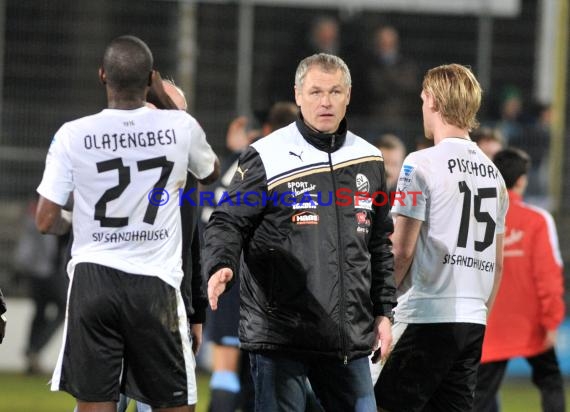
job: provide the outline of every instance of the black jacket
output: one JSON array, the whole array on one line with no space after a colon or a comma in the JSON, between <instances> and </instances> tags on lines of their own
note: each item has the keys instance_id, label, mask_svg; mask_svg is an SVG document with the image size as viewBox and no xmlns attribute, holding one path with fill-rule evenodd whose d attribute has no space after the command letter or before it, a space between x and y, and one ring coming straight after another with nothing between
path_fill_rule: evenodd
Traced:
<instances>
[{"instance_id":1,"label":"black jacket","mask_svg":"<svg viewBox=\"0 0 570 412\"><path fill-rule=\"evenodd\" d=\"M0 291L0 315L5 313L7 310L6 304L4 298L4 297L1 290Z\"/></svg>"},{"instance_id":2,"label":"black jacket","mask_svg":"<svg viewBox=\"0 0 570 412\"><path fill-rule=\"evenodd\" d=\"M373 146L346 130L346 121L342 122L338 132L334 134L317 133L307 128L301 118L295 123L278 130L254 144L243 154L227 195L213 213L205 233L204 268L209 276L222 267L229 267L237 274L240 253L243 248L245 264L241 268L240 294L241 298L239 336L243 348L252 351L276 351L308 355L317 355L349 360L370 354L374 342L374 316L390 314L396 302L391 245L388 237L393 228L387 201L383 206L375 206L371 200L355 203L353 194L359 190L373 193L386 191L384 167L380 152ZM335 202L335 194L340 188L339 206ZM383 197L377 193L377 204L382 203Z\"/></svg>"},{"instance_id":3,"label":"black jacket","mask_svg":"<svg viewBox=\"0 0 570 412\"><path fill-rule=\"evenodd\" d=\"M204 289L200 257L200 237L197 225L197 208L189 202L183 202L180 208L181 216L181 221L183 229L182 236L182 269L184 273L181 285L181 293L184 301L188 319L191 324L201 324L205 323L206 317L206 310L208 303L206 294ZM184 191L187 192L197 188L197 180L188 172ZM197 203L196 193L194 190L191 197L193 203Z\"/></svg>"}]
</instances>

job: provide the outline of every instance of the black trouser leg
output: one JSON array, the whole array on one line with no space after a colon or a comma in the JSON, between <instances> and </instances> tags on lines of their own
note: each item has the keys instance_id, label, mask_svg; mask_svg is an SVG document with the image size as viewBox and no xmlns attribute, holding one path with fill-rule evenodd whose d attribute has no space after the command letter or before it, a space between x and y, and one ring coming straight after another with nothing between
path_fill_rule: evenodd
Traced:
<instances>
[{"instance_id":1,"label":"black trouser leg","mask_svg":"<svg viewBox=\"0 0 570 412\"><path fill-rule=\"evenodd\" d=\"M507 367L507 361L499 361L497 362L493 362L481 364L479 366L477 376L477 383L474 402L473 412L492 412L497 410L496 397Z\"/></svg>"},{"instance_id":2,"label":"black trouser leg","mask_svg":"<svg viewBox=\"0 0 570 412\"><path fill-rule=\"evenodd\" d=\"M565 403L563 379L560 370L556 354L554 349L551 349L537 356L526 358L532 369L532 381L539 389L541 396L541 403L543 412L558 412L565 411Z\"/></svg>"}]
</instances>

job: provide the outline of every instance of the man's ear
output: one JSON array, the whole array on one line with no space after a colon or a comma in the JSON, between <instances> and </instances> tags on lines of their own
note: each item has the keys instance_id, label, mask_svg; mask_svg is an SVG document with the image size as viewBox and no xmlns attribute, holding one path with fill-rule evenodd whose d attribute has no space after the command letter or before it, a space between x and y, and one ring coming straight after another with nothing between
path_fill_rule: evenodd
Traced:
<instances>
[{"instance_id":1,"label":"man's ear","mask_svg":"<svg viewBox=\"0 0 570 412\"><path fill-rule=\"evenodd\" d=\"M98 71L99 81L100 79L101 84L106 85L106 74L103 68L104 67L100 67Z\"/></svg>"},{"instance_id":2,"label":"man's ear","mask_svg":"<svg viewBox=\"0 0 570 412\"><path fill-rule=\"evenodd\" d=\"M300 101L300 89L299 91L296 85L294 87L294 91L296 104L299 108L301 106Z\"/></svg>"},{"instance_id":3,"label":"man's ear","mask_svg":"<svg viewBox=\"0 0 570 412\"><path fill-rule=\"evenodd\" d=\"M155 70L153 70L149 73L148 82L148 87L151 87L153 80Z\"/></svg>"}]
</instances>

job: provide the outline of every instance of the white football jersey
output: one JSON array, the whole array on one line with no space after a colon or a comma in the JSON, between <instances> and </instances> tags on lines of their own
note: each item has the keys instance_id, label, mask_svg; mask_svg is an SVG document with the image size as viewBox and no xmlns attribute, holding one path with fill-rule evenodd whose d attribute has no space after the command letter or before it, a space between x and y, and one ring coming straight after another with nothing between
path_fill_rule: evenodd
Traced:
<instances>
[{"instance_id":1,"label":"white football jersey","mask_svg":"<svg viewBox=\"0 0 570 412\"><path fill-rule=\"evenodd\" d=\"M485 154L472 141L456 138L446 138L434 147L412 153L405 159L398 181L398 191L408 193L402 202L396 201L391 212L423 221L412 264L402 284L396 310L396 320L406 323L427 323L460 322L486 324L487 310L486 303L492 291L496 265L496 234L504 233L505 216L508 206L508 196L504 181L498 170Z\"/></svg>"},{"instance_id":2,"label":"white football jersey","mask_svg":"<svg viewBox=\"0 0 570 412\"><path fill-rule=\"evenodd\" d=\"M105 109L99 113L64 124L55 135L48 152L43 179L37 190L40 195L63 206L72 192L74 200L73 213L74 239L68 273L72 276L75 265L80 262L92 262L135 274L157 276L177 288L182 280L181 257L181 222L179 206L179 189L183 191L188 170L198 179L203 179L212 173L216 157L206 140L205 133L195 119L184 111L174 110L155 110L143 107L135 110Z\"/></svg>"}]
</instances>

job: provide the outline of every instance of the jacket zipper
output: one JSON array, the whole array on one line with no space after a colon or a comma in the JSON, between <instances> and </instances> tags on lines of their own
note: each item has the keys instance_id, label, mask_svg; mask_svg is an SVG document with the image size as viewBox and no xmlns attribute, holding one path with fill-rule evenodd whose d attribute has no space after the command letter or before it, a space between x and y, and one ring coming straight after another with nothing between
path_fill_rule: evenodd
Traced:
<instances>
[{"instance_id":1,"label":"jacket zipper","mask_svg":"<svg viewBox=\"0 0 570 412\"><path fill-rule=\"evenodd\" d=\"M268 313L272 313L276 309L275 300L275 285L276 287L275 270L273 261L275 249L270 247L268 251L272 259L269 259L270 265L270 269L269 274L270 272L269 292L267 308Z\"/></svg>"},{"instance_id":2,"label":"jacket zipper","mask_svg":"<svg viewBox=\"0 0 570 412\"><path fill-rule=\"evenodd\" d=\"M339 287L340 291L339 302L339 329L341 341L341 350L344 365L347 365L348 361L346 334L344 326L345 303L344 298L344 286L343 253L342 240L340 232L341 224L340 214L338 208L340 207L335 203L335 211L337 223L336 227L337 235L338 260L339 268ZM337 184L334 172L331 153L329 151L328 157L334 193L336 194L337 188ZM331 149L334 148L335 140L335 135L333 134L331 141Z\"/></svg>"}]
</instances>

